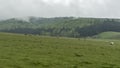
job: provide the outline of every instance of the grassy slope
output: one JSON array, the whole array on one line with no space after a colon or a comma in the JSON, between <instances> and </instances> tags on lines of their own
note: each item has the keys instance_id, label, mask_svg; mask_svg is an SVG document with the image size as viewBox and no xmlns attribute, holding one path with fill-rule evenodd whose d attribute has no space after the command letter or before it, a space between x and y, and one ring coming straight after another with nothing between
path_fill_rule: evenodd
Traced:
<instances>
[{"instance_id":1,"label":"grassy slope","mask_svg":"<svg viewBox=\"0 0 120 68\"><path fill-rule=\"evenodd\" d=\"M96 36L97 38L108 39L120 39L120 32L104 32Z\"/></svg>"},{"instance_id":2,"label":"grassy slope","mask_svg":"<svg viewBox=\"0 0 120 68\"><path fill-rule=\"evenodd\" d=\"M63 38L48 37L36 36L27 36L14 34L0 33L0 68L62 68L60 67L65 68L120 68L120 48L119 44L120 45L119 41L115 41L115 45L113 46L109 45L109 43L104 40L101 41L97 40L91 40L89 39L85 41L86 40L81 39Z\"/></svg>"}]
</instances>

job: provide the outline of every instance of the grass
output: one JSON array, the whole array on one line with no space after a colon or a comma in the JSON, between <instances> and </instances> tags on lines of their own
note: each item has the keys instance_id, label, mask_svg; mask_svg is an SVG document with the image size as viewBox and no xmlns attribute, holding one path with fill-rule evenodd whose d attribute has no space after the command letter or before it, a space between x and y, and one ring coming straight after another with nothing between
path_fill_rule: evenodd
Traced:
<instances>
[{"instance_id":1,"label":"grass","mask_svg":"<svg viewBox=\"0 0 120 68\"><path fill-rule=\"evenodd\" d=\"M65 38L47 37L42 36L24 35L16 34L0 33L0 68L120 68L120 47L120 42L114 39L115 45L111 46L111 44L110 46L108 40L101 40L89 39L85 40L83 39Z\"/></svg>"},{"instance_id":2,"label":"grass","mask_svg":"<svg viewBox=\"0 0 120 68\"><path fill-rule=\"evenodd\" d=\"M97 38L106 39L120 39L120 32L104 32L96 36Z\"/></svg>"}]
</instances>

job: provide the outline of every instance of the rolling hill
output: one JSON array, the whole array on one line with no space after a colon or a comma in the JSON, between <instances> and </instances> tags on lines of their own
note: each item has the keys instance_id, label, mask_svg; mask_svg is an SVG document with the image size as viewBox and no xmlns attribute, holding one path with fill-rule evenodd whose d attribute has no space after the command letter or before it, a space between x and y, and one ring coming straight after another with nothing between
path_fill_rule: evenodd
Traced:
<instances>
[{"instance_id":1,"label":"rolling hill","mask_svg":"<svg viewBox=\"0 0 120 68\"><path fill-rule=\"evenodd\" d=\"M108 39L120 39L120 32L104 32L99 34L93 37L95 37L95 38Z\"/></svg>"},{"instance_id":2,"label":"rolling hill","mask_svg":"<svg viewBox=\"0 0 120 68\"><path fill-rule=\"evenodd\" d=\"M4 20L0 21L0 31L3 32L18 33L27 34L31 34L52 36L56 36L73 37L78 37L76 38L83 37L91 37L99 34L105 32L113 31L114 32L120 32L120 19L116 19L100 18L83 18L67 17L61 17L49 18L33 17L28 17L27 19L11 18L13 19Z\"/></svg>"}]
</instances>

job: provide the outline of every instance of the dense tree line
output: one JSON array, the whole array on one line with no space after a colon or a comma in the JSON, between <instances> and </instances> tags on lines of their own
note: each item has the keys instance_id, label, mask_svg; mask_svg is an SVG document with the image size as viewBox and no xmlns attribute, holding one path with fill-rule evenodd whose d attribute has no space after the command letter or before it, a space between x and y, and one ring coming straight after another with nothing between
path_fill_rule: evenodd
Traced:
<instances>
[{"instance_id":1,"label":"dense tree line","mask_svg":"<svg viewBox=\"0 0 120 68\"><path fill-rule=\"evenodd\" d=\"M120 32L120 22L108 21L105 22L100 24L90 25L92 26L90 26L77 29L76 28L76 32L77 30L81 37L82 35L82 37L93 36L99 34L103 32L113 31L114 32Z\"/></svg>"},{"instance_id":2,"label":"dense tree line","mask_svg":"<svg viewBox=\"0 0 120 68\"><path fill-rule=\"evenodd\" d=\"M65 17L49 18L41 18L31 17L30 16L29 21L15 19L11 19L2 21L0 21L0 31L3 32L19 33L26 34L34 34L43 35L58 36L75 37L84 37L93 36L103 32L109 31L113 31L120 32L120 20L118 19L110 19L104 18L106 19L94 18L79 18L69 17Z\"/></svg>"}]
</instances>

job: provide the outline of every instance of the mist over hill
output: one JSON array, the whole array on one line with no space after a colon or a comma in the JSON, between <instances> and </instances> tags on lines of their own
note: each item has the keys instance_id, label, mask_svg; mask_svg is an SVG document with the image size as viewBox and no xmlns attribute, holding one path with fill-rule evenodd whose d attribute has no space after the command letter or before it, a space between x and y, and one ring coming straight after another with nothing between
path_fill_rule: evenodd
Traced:
<instances>
[{"instance_id":1,"label":"mist over hill","mask_svg":"<svg viewBox=\"0 0 120 68\"><path fill-rule=\"evenodd\" d=\"M74 37L92 37L101 33L106 32L112 31L115 32L120 32L120 19L116 19L102 18L85 18L77 17L79 18L73 17L58 17L50 18L34 17L27 17L25 18L13 18L5 20L1 20L0 23L0 31L3 32L17 33L28 34L45 35L53 36L57 36Z\"/></svg>"}]
</instances>

